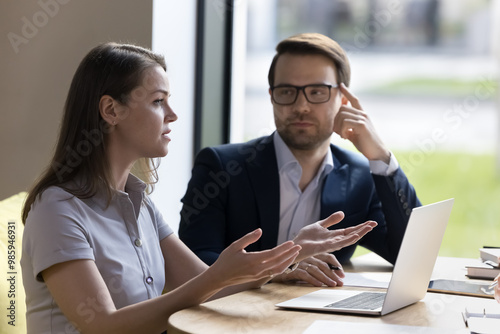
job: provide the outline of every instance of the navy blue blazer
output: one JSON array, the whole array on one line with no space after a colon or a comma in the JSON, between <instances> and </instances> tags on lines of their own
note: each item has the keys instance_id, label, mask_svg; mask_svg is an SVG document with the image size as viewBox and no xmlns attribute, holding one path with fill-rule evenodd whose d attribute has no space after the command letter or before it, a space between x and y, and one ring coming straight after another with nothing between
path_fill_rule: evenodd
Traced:
<instances>
[{"instance_id":1,"label":"navy blue blazer","mask_svg":"<svg viewBox=\"0 0 500 334\"><path fill-rule=\"evenodd\" d=\"M196 158L186 193L182 199L183 205L179 230L179 238L208 265L212 264L223 250L234 241L257 228L261 228L264 234L257 242L247 247L248 252L274 248L277 244L280 202L278 169L273 139L273 135L259 138L243 144L228 144L201 150ZM378 226L360 240L358 244L380 255L391 263L395 262L412 208L421 205L414 189L400 167L392 176L371 175L368 160L360 154L331 145L334 168L325 179L322 190L320 219L327 218L331 213L341 210L346 214L343 221L333 226L334 229L348 227L370 220L378 221ZM342 264L349 260L354 252L356 245L351 245L333 253Z\"/></svg>"}]
</instances>

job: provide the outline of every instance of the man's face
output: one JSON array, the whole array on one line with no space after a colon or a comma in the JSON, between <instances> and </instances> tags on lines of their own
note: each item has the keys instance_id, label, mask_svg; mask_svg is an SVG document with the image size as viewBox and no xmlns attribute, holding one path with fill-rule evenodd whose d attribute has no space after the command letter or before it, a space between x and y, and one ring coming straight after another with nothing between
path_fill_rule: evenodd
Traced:
<instances>
[{"instance_id":1,"label":"man's face","mask_svg":"<svg viewBox=\"0 0 500 334\"><path fill-rule=\"evenodd\" d=\"M331 96L328 102L317 104L313 104L307 101L303 91L299 91L296 101L289 105L280 105L272 101L273 105L275 123L278 132L288 146L293 150L312 150L329 145L330 137L333 132L334 119L342 103L342 96L338 88L331 88ZM274 86L285 85L302 86L314 84L324 84L337 86L336 69L332 60L322 55L294 55L285 53L279 57L276 65Z\"/></svg>"}]
</instances>

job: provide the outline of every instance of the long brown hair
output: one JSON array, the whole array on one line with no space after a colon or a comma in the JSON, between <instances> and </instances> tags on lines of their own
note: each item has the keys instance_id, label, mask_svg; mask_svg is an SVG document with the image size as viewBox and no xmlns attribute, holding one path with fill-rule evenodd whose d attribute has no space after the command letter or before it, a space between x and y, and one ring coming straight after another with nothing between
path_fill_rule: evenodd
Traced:
<instances>
[{"instance_id":1,"label":"long brown hair","mask_svg":"<svg viewBox=\"0 0 500 334\"><path fill-rule=\"evenodd\" d=\"M350 83L350 66L349 61L345 52L339 44L330 38L318 33L304 33L289 37L280 42L276 47L277 52L272 61L268 75L268 80L270 87L274 86L275 67L278 59L282 54L287 53L300 55L315 54L323 55L331 59L335 65L337 72L337 79L339 83L343 83L348 87Z\"/></svg>"},{"instance_id":2,"label":"long brown hair","mask_svg":"<svg viewBox=\"0 0 500 334\"><path fill-rule=\"evenodd\" d=\"M99 191L105 191L109 202L112 196L111 178L109 164L105 153L108 134L114 129L101 116L99 110L99 101L103 95L108 95L121 103L127 104L131 91L139 85L144 71L150 67L159 66L166 70L164 57L144 48L133 45L112 43L106 43L93 48L81 62L75 73L69 90L64 109L64 114L54 155L48 167L30 191L23 208L22 221L25 223L32 204L43 191L51 186L59 186L75 196L81 198L88 198L93 196ZM157 180L156 168L158 163L152 159L144 159L139 163L147 169L139 168L143 177L150 186ZM71 182L77 177L79 182Z\"/></svg>"}]
</instances>

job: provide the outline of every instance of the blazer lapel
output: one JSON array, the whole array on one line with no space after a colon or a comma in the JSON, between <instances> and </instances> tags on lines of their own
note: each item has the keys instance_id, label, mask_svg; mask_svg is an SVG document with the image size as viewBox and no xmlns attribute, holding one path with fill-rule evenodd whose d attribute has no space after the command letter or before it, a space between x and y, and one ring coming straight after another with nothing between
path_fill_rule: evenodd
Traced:
<instances>
[{"instance_id":1,"label":"blazer lapel","mask_svg":"<svg viewBox=\"0 0 500 334\"><path fill-rule=\"evenodd\" d=\"M278 170L273 140L273 134L261 140L256 141L254 148L256 153L253 159L247 162L248 173L253 187L254 195L263 233L260 241L263 249L268 249L276 246L279 227L279 215L280 203Z\"/></svg>"}]
</instances>

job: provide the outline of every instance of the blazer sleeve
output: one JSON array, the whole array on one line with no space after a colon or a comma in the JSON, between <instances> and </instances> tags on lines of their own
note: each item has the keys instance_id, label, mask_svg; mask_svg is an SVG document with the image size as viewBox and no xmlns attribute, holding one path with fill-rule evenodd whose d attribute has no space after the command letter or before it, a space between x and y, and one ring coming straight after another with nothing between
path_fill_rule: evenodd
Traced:
<instances>
[{"instance_id":1,"label":"blazer sleeve","mask_svg":"<svg viewBox=\"0 0 500 334\"><path fill-rule=\"evenodd\" d=\"M371 211L369 218L377 221L380 225L369 233L362 240L359 244L375 252L390 262L394 264L396 260L409 219L412 209L421 205L415 190L400 167L391 176L372 175L376 192L371 205Z\"/></svg>"},{"instance_id":2,"label":"blazer sleeve","mask_svg":"<svg viewBox=\"0 0 500 334\"><path fill-rule=\"evenodd\" d=\"M192 177L188 184L187 190L181 201L183 205L181 212L181 219L179 227L179 237L201 260L210 265L216 261L219 255L225 247L225 233L226 217L224 212L227 200L227 188L224 184L227 182L228 172L224 170L223 165L219 156L213 148L205 148L197 154L192 172Z\"/></svg>"}]
</instances>

